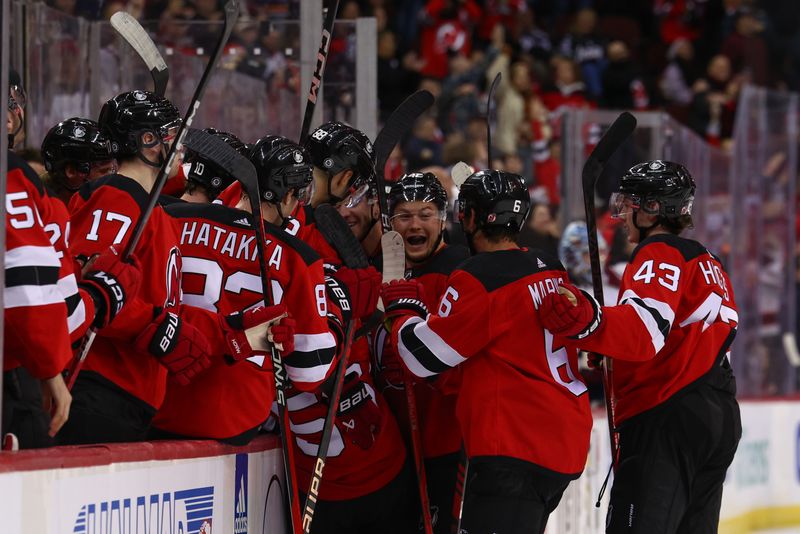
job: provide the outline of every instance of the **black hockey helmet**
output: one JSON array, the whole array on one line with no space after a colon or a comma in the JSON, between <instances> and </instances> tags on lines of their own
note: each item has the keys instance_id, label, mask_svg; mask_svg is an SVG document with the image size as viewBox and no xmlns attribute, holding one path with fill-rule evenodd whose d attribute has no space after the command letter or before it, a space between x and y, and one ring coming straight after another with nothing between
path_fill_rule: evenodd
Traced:
<instances>
[{"instance_id":1,"label":"black hockey helmet","mask_svg":"<svg viewBox=\"0 0 800 534\"><path fill-rule=\"evenodd\" d=\"M141 142L141 134L149 131L155 133L159 140L164 143L169 134L169 130L180 126L181 118L178 109L169 100L148 91L136 90L119 94L105 103L101 109L98 121L101 128L111 138L112 148L117 156L125 158L139 154L142 147Z\"/></svg>"},{"instance_id":2,"label":"black hockey helmet","mask_svg":"<svg viewBox=\"0 0 800 534\"><path fill-rule=\"evenodd\" d=\"M369 139L363 132L342 123L333 121L323 124L309 135L305 143L305 147L309 152L313 165L333 175L348 169L353 170L353 177L348 185L348 189L355 190L375 180L375 154L372 144Z\"/></svg>"},{"instance_id":3,"label":"black hockey helmet","mask_svg":"<svg viewBox=\"0 0 800 534\"><path fill-rule=\"evenodd\" d=\"M183 161L190 166L186 176L187 180L203 187L212 201L216 199L221 192L237 179L236 177L201 155L187 148ZM241 155L245 157L249 155L248 147L234 134L206 127L203 131L219 138Z\"/></svg>"},{"instance_id":4,"label":"black hockey helmet","mask_svg":"<svg viewBox=\"0 0 800 534\"><path fill-rule=\"evenodd\" d=\"M433 202L443 214L446 214L447 198L446 192L436 176L430 172L414 172L405 174L396 182L392 186L388 195L389 211L390 216L394 215L395 210L398 205L405 202Z\"/></svg>"},{"instance_id":5,"label":"black hockey helmet","mask_svg":"<svg viewBox=\"0 0 800 534\"><path fill-rule=\"evenodd\" d=\"M290 189L298 191L298 197L302 197L302 192L311 183L313 176L313 169L308 152L301 146L284 137L271 135L262 138L255 142L251 148L250 159L257 171L262 200L278 205Z\"/></svg>"},{"instance_id":6,"label":"black hockey helmet","mask_svg":"<svg viewBox=\"0 0 800 534\"><path fill-rule=\"evenodd\" d=\"M658 215L660 221L675 222L682 218L689 226L691 222L691 211L696 187L693 178L684 166L673 162L661 160L655 160L635 165L622 177L619 190L611 197L612 216L620 216L627 205L651 215Z\"/></svg>"},{"instance_id":7,"label":"black hockey helmet","mask_svg":"<svg viewBox=\"0 0 800 534\"><path fill-rule=\"evenodd\" d=\"M479 228L489 227L506 228L516 233L521 230L530 210L530 197L526 186L522 177L516 174L497 170L480 170L469 176L460 188L456 208L456 220L463 222L464 218L470 209L476 210L477 224Z\"/></svg>"},{"instance_id":8,"label":"black hockey helmet","mask_svg":"<svg viewBox=\"0 0 800 534\"><path fill-rule=\"evenodd\" d=\"M41 151L46 170L50 173L62 172L66 164L73 164L80 172L89 173L92 162L107 161L114 159L110 140L100 129L99 124L92 120L75 117L63 121L51 128L42 142Z\"/></svg>"}]
</instances>

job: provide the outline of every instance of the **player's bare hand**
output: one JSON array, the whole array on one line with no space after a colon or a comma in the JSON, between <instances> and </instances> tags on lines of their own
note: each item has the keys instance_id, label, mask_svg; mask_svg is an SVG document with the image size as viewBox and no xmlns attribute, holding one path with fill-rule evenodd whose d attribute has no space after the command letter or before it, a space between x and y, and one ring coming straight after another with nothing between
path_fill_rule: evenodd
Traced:
<instances>
[{"instance_id":1,"label":"player's bare hand","mask_svg":"<svg viewBox=\"0 0 800 534\"><path fill-rule=\"evenodd\" d=\"M558 293L565 296L572 304L573 306L577 306L578 302L576 296L568 289L562 285L558 289Z\"/></svg>"},{"instance_id":2,"label":"player's bare hand","mask_svg":"<svg viewBox=\"0 0 800 534\"><path fill-rule=\"evenodd\" d=\"M43 408L49 412L51 416L51 421L48 434L52 437L55 436L68 419L72 397L61 374L57 374L56 376L42 381Z\"/></svg>"}]
</instances>

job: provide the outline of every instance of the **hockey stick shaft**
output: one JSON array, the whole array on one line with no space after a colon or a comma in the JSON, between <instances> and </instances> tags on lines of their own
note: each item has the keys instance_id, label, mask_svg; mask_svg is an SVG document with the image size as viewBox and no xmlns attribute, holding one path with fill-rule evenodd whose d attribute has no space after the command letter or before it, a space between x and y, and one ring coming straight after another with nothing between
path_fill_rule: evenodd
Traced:
<instances>
[{"instance_id":1,"label":"hockey stick shaft","mask_svg":"<svg viewBox=\"0 0 800 534\"><path fill-rule=\"evenodd\" d=\"M491 128L493 103L496 90L502 77L501 73L499 71L493 80L488 93L487 100L486 122L487 138L487 151L488 167L492 168L492 151Z\"/></svg>"},{"instance_id":2,"label":"hockey stick shaft","mask_svg":"<svg viewBox=\"0 0 800 534\"><path fill-rule=\"evenodd\" d=\"M292 435L286 401L286 391L288 387L288 376L285 366L279 353L275 347L270 345L270 357L272 364L280 434L289 505L291 532L295 534L303 533L301 521ZM265 306L273 302L271 292L271 279L267 265L265 246L265 235L264 224L261 209L261 197L257 179L242 181L250 203L252 223L256 234L256 246Z\"/></svg>"},{"instance_id":3,"label":"hockey stick shaft","mask_svg":"<svg viewBox=\"0 0 800 534\"><path fill-rule=\"evenodd\" d=\"M339 0L333 0L331 4L327 9L323 26L321 40L317 55L315 68L310 87L299 138L299 144L303 144L309 133L321 86L325 68L327 61L336 15L338 10Z\"/></svg>"},{"instance_id":4,"label":"hockey stick shaft","mask_svg":"<svg viewBox=\"0 0 800 534\"><path fill-rule=\"evenodd\" d=\"M154 85L154 93L160 96L164 96L169 79L169 71L165 61L147 32L135 18L126 12L120 11L113 14L110 20L111 24L114 28L139 55L144 62L151 74Z\"/></svg>"},{"instance_id":5,"label":"hockey stick shaft","mask_svg":"<svg viewBox=\"0 0 800 534\"><path fill-rule=\"evenodd\" d=\"M124 249L122 255L123 260L128 259L135 249L142 235L145 226L155 206L186 134L193 120L211 75L238 18L239 8L238 0L228 0L225 6L225 18L223 30L195 91L188 109L170 149L150 192L147 205L138 218ZM72 387L93 343L96 333L96 329L92 327L84 338L80 347L67 368L67 387Z\"/></svg>"},{"instance_id":6,"label":"hockey stick shaft","mask_svg":"<svg viewBox=\"0 0 800 534\"><path fill-rule=\"evenodd\" d=\"M427 480L422 447L421 432L419 428L419 422L414 384L410 381L406 380L404 383L404 388L407 405L412 446L419 489L420 500L424 531L427 534L433 534L432 521L430 510L430 501L427 489Z\"/></svg>"},{"instance_id":7,"label":"hockey stick shaft","mask_svg":"<svg viewBox=\"0 0 800 534\"><path fill-rule=\"evenodd\" d=\"M587 226L589 252L594 296L602 306L604 302L602 280L594 201L596 184L608 160L624 141L631 135L636 125L636 120L630 113L624 112L615 120L601 139L585 163L582 173L584 207ZM610 447L612 458L612 466L616 468L618 445L618 436L615 430L615 408L616 402L613 389L613 366L610 359L603 358L603 379L604 393L609 431Z\"/></svg>"},{"instance_id":8,"label":"hockey stick shaft","mask_svg":"<svg viewBox=\"0 0 800 534\"><path fill-rule=\"evenodd\" d=\"M466 452L463 442L459 454L459 462L457 466L456 483L453 501L452 515L451 534L460 534L461 526L461 522L466 484L469 466L468 458Z\"/></svg>"}]
</instances>

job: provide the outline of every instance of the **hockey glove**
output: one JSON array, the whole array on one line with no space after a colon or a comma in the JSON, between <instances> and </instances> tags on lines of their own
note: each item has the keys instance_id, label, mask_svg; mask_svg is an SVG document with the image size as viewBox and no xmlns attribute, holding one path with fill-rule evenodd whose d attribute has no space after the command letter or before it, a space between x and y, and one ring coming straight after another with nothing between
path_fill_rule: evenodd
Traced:
<instances>
[{"instance_id":1,"label":"hockey glove","mask_svg":"<svg viewBox=\"0 0 800 534\"><path fill-rule=\"evenodd\" d=\"M90 268L82 277L78 285L89 294L95 304L95 316L91 326L99 329L108 325L118 314L126 303L134 299L138 293L142 278L141 267L135 256L131 256L128 261L123 261L114 248L109 246L109 249L92 261Z\"/></svg>"},{"instance_id":2,"label":"hockey glove","mask_svg":"<svg viewBox=\"0 0 800 534\"><path fill-rule=\"evenodd\" d=\"M336 423L344 439L345 439L364 450L371 448L381 427L381 412L370 392L370 387L355 374L352 373L346 377L339 403L336 419Z\"/></svg>"},{"instance_id":3,"label":"hockey glove","mask_svg":"<svg viewBox=\"0 0 800 534\"><path fill-rule=\"evenodd\" d=\"M283 304L267 307L263 306L225 316L219 316L219 322L227 343L230 355L234 361L240 361L260 353L269 352L270 348L268 342L272 342L270 338L274 339L274 344L277 349L284 354L288 354L294 350L294 321L281 323L287 328L278 329L278 334L270 333L270 326L289 316Z\"/></svg>"},{"instance_id":4,"label":"hockey glove","mask_svg":"<svg viewBox=\"0 0 800 534\"><path fill-rule=\"evenodd\" d=\"M209 356L212 350L210 343L204 334L194 326L182 320L176 313L156 308L156 319L137 337L135 345L138 350L148 352L157 358L180 385L187 385L199 373L210 366L211 362Z\"/></svg>"},{"instance_id":5,"label":"hockey glove","mask_svg":"<svg viewBox=\"0 0 800 534\"><path fill-rule=\"evenodd\" d=\"M381 275L373 266L361 269L352 269L345 267L340 268L332 275L338 280L344 284L348 289L352 311L352 316L357 319L364 319L376 310L381 282Z\"/></svg>"},{"instance_id":6,"label":"hockey glove","mask_svg":"<svg viewBox=\"0 0 800 534\"><path fill-rule=\"evenodd\" d=\"M556 293L549 293L543 299L538 311L541 325L554 334L580 340L593 333L599 327L602 317L602 311L596 300L590 295L571 284L563 284Z\"/></svg>"},{"instance_id":7,"label":"hockey glove","mask_svg":"<svg viewBox=\"0 0 800 534\"><path fill-rule=\"evenodd\" d=\"M424 287L416 280L395 280L382 285L380 295L385 307L385 319L390 323L395 319L404 316L412 315L425 318L428 314L428 310L424 303Z\"/></svg>"}]
</instances>

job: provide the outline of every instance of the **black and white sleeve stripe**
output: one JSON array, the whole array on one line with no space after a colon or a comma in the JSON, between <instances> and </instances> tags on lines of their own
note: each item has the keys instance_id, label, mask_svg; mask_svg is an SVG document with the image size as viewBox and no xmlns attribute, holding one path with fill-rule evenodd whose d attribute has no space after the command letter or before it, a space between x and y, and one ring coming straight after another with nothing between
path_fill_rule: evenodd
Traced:
<instances>
[{"instance_id":1,"label":"black and white sleeve stripe","mask_svg":"<svg viewBox=\"0 0 800 534\"><path fill-rule=\"evenodd\" d=\"M619 305L629 305L633 307L649 334L656 354L665 346L666 339L670 332L675 316L674 312L669 305L661 301L651 298L640 298L633 290L628 289L620 296Z\"/></svg>"},{"instance_id":2,"label":"black and white sleeve stripe","mask_svg":"<svg viewBox=\"0 0 800 534\"><path fill-rule=\"evenodd\" d=\"M22 246L5 251L5 279L4 304L6 308L42 306L64 302L64 296L58 288L58 281L60 262L52 246Z\"/></svg>"},{"instance_id":3,"label":"black and white sleeve stripe","mask_svg":"<svg viewBox=\"0 0 800 534\"><path fill-rule=\"evenodd\" d=\"M57 284L67 306L67 311L68 317L67 319L68 329L71 334L86 322L86 308L85 303L80 295L75 275L72 273L59 279Z\"/></svg>"},{"instance_id":4,"label":"black and white sleeve stripe","mask_svg":"<svg viewBox=\"0 0 800 534\"><path fill-rule=\"evenodd\" d=\"M398 339L398 351L406 366L414 375L424 378L441 373L467 360L448 344L428 326L427 322L422 317L411 317L400 327Z\"/></svg>"},{"instance_id":5,"label":"black and white sleeve stripe","mask_svg":"<svg viewBox=\"0 0 800 534\"><path fill-rule=\"evenodd\" d=\"M285 360L288 375L292 382L309 383L316 383L325 379L336 352L336 340L331 332L314 334L296 334L294 338L295 350Z\"/></svg>"}]
</instances>

